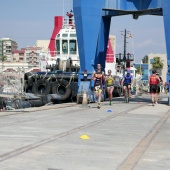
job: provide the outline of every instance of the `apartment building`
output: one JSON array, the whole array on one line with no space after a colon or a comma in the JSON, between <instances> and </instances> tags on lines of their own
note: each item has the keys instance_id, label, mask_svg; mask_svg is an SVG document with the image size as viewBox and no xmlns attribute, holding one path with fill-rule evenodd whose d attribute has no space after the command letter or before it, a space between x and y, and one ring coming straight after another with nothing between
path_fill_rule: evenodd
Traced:
<instances>
[{"instance_id":1,"label":"apartment building","mask_svg":"<svg viewBox=\"0 0 170 170\"><path fill-rule=\"evenodd\" d=\"M18 48L18 44L16 42L9 38L1 38L2 46L1 45L0 49L2 49L2 56L6 56L7 57L6 60L7 62L11 62L12 60L12 51L16 50Z\"/></svg>"},{"instance_id":2,"label":"apartment building","mask_svg":"<svg viewBox=\"0 0 170 170\"><path fill-rule=\"evenodd\" d=\"M28 66L30 69L34 67L38 67L38 69L40 64L41 54L40 56L42 49L42 47L26 47L25 50L26 59L26 63L28 63Z\"/></svg>"},{"instance_id":3,"label":"apartment building","mask_svg":"<svg viewBox=\"0 0 170 170\"><path fill-rule=\"evenodd\" d=\"M26 61L25 48L20 49L22 50L14 50L12 53L12 62L18 62L25 63Z\"/></svg>"},{"instance_id":4,"label":"apartment building","mask_svg":"<svg viewBox=\"0 0 170 170\"><path fill-rule=\"evenodd\" d=\"M48 48L50 41L51 40L37 40L36 43L36 47L40 47L46 52L50 51L49 50Z\"/></svg>"},{"instance_id":5,"label":"apartment building","mask_svg":"<svg viewBox=\"0 0 170 170\"><path fill-rule=\"evenodd\" d=\"M4 41L0 40L0 56L4 55L3 54L2 42Z\"/></svg>"}]
</instances>

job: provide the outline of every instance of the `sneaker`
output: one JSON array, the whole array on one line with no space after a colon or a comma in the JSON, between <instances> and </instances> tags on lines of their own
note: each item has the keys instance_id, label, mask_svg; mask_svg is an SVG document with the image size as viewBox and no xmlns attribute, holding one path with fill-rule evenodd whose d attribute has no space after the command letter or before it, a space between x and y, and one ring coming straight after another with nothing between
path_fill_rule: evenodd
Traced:
<instances>
[{"instance_id":1,"label":"sneaker","mask_svg":"<svg viewBox=\"0 0 170 170\"><path fill-rule=\"evenodd\" d=\"M99 110L101 106L100 105L99 103L97 107Z\"/></svg>"},{"instance_id":2,"label":"sneaker","mask_svg":"<svg viewBox=\"0 0 170 170\"><path fill-rule=\"evenodd\" d=\"M154 106L154 103L152 103L152 106Z\"/></svg>"},{"instance_id":3,"label":"sneaker","mask_svg":"<svg viewBox=\"0 0 170 170\"><path fill-rule=\"evenodd\" d=\"M155 104L158 104L158 102L155 102Z\"/></svg>"},{"instance_id":4,"label":"sneaker","mask_svg":"<svg viewBox=\"0 0 170 170\"><path fill-rule=\"evenodd\" d=\"M112 105L112 101L110 101L109 105Z\"/></svg>"}]
</instances>

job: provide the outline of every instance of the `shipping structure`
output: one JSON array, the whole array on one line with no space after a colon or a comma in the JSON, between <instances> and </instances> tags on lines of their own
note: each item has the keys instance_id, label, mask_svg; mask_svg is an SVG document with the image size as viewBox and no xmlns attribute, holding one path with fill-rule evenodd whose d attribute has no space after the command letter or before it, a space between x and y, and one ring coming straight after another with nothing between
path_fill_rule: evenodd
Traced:
<instances>
[{"instance_id":1,"label":"shipping structure","mask_svg":"<svg viewBox=\"0 0 170 170\"><path fill-rule=\"evenodd\" d=\"M72 11L71 11L66 13L67 17L59 16L55 16L54 21L54 27L48 48L49 50L50 57L46 58L41 58L40 67L40 71L33 73L30 72L26 73L24 78L25 82L25 86L24 88L26 93L32 93L39 96L44 96L44 100L48 102L53 100L64 101L77 101L77 103L82 103L82 96L85 88L88 94L88 102L95 102L95 97L94 92L91 88L94 84L93 80L86 80L85 75L80 81L80 74L84 75L88 74L88 70L84 70L84 72L80 73L80 61L78 44L74 19L74 15ZM109 38L108 42L106 58L106 66L105 71L111 69L114 75L116 70L115 67L115 54L113 49L116 48L112 45L111 40L115 42L115 38ZM104 98L105 94L103 94L102 100L106 99ZM91 87L89 88L89 82Z\"/></svg>"}]
</instances>

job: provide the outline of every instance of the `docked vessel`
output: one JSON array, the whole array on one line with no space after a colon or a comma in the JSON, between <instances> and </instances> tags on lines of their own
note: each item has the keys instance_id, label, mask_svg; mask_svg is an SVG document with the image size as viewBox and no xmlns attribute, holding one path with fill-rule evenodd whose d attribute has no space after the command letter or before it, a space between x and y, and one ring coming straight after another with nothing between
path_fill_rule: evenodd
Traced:
<instances>
[{"instance_id":1,"label":"docked vessel","mask_svg":"<svg viewBox=\"0 0 170 170\"><path fill-rule=\"evenodd\" d=\"M74 19L72 11L69 12L71 13L67 13L67 19L62 16L56 16L54 19L54 29L50 41L49 45L50 59L42 58L40 66L40 72L32 73L26 73L24 79L25 80L24 87L25 92L30 93L37 95L44 96L44 100L50 101L52 99L63 100L63 101L76 99L78 88L78 73L80 68L80 64L78 46L75 26ZM115 75L115 71L114 52L109 38L108 42L108 46L106 60L106 71L110 68Z\"/></svg>"}]
</instances>

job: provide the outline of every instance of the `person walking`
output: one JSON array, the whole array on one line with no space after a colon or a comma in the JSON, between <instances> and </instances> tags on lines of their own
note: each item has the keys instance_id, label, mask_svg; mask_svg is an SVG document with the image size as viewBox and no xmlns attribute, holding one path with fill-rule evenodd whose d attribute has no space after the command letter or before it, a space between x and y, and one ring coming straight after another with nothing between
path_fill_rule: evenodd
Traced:
<instances>
[{"instance_id":1,"label":"person walking","mask_svg":"<svg viewBox=\"0 0 170 170\"><path fill-rule=\"evenodd\" d=\"M157 102L156 105L158 103L160 92L162 92L162 89L163 81L160 75L159 76L159 72L156 72L156 74L159 78L160 80L157 86L157 93L156 98Z\"/></svg>"},{"instance_id":2,"label":"person walking","mask_svg":"<svg viewBox=\"0 0 170 170\"><path fill-rule=\"evenodd\" d=\"M114 76L111 75L112 71L110 70L108 70L108 74L105 78L106 86L106 88L108 95L110 103L108 104L112 105L112 101L113 95L112 95L114 88L115 80Z\"/></svg>"},{"instance_id":3,"label":"person walking","mask_svg":"<svg viewBox=\"0 0 170 170\"><path fill-rule=\"evenodd\" d=\"M7 110L6 109L6 98L4 98L3 101L3 111Z\"/></svg>"},{"instance_id":4,"label":"person walking","mask_svg":"<svg viewBox=\"0 0 170 170\"><path fill-rule=\"evenodd\" d=\"M101 94L103 89L103 82L104 76L104 72L101 71L101 64L97 64L97 70L93 73L92 77L94 81L94 88L96 95L98 99L98 104L97 108L100 109L101 105L100 107L101 98Z\"/></svg>"},{"instance_id":5,"label":"person walking","mask_svg":"<svg viewBox=\"0 0 170 170\"><path fill-rule=\"evenodd\" d=\"M158 85L160 81L159 77L156 75L156 71L154 70L152 70L152 74L149 78L150 92L152 102L152 106L154 106L154 104L157 104L157 100L158 100L157 96L158 90Z\"/></svg>"},{"instance_id":6,"label":"person walking","mask_svg":"<svg viewBox=\"0 0 170 170\"><path fill-rule=\"evenodd\" d=\"M0 112L4 111L6 108L6 104L3 98L4 97L0 97Z\"/></svg>"}]
</instances>

